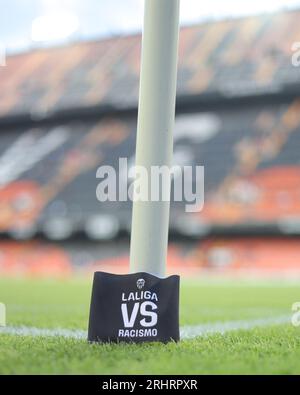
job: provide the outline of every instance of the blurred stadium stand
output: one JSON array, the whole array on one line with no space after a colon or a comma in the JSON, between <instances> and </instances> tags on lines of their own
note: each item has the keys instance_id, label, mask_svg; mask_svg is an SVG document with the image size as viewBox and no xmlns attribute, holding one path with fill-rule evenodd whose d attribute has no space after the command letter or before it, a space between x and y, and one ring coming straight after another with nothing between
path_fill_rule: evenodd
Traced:
<instances>
[{"instance_id":1,"label":"blurred stadium stand","mask_svg":"<svg viewBox=\"0 0 300 395\"><path fill-rule=\"evenodd\" d=\"M291 63L291 45L300 39L300 10L209 23L182 28L180 38L177 108L174 148L174 164L182 166L190 164L205 166L205 206L200 213L185 213L184 204L172 203L170 226L170 262L175 271L181 266L193 268L271 268L300 270L300 249L298 238L300 231L300 70ZM119 157L127 157L132 164L134 159L141 37L135 35L75 44L57 48L38 49L8 57L6 67L0 68L0 239L0 270L13 273L28 270L32 273L52 273L54 267L66 274L75 266L79 270L83 266L117 267L117 271L126 270L132 204L124 202L101 203L96 200L96 169L102 164L117 166Z\"/></svg>"}]
</instances>

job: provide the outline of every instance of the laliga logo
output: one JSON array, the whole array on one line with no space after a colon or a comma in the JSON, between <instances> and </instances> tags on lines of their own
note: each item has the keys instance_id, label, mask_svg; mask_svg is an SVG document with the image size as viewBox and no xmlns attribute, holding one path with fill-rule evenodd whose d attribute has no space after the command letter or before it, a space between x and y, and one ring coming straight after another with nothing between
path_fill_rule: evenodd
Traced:
<instances>
[{"instance_id":1,"label":"laliga logo","mask_svg":"<svg viewBox=\"0 0 300 395\"><path fill-rule=\"evenodd\" d=\"M144 287L145 283L145 280L143 279L138 279L136 284L138 289L140 290Z\"/></svg>"},{"instance_id":2,"label":"laliga logo","mask_svg":"<svg viewBox=\"0 0 300 395\"><path fill-rule=\"evenodd\" d=\"M147 291L142 291L145 285L145 281L143 278L139 278L136 283L136 285L139 291L126 293L122 292L122 300L121 309L124 327L127 328L135 328L137 320L142 328L151 328L151 330L145 331L137 329L137 331L133 330L120 329L117 336L122 337L155 336L157 335L157 329L153 328L157 323L157 307L158 297L155 292ZM129 306L127 302L131 302ZM131 303L134 302L133 305Z\"/></svg>"}]
</instances>

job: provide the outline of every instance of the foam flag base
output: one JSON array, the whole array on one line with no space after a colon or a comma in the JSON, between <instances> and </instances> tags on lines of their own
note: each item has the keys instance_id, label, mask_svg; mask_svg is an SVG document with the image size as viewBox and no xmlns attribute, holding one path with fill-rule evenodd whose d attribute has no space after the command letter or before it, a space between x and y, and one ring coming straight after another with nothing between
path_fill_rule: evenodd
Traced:
<instances>
[{"instance_id":1,"label":"foam flag base","mask_svg":"<svg viewBox=\"0 0 300 395\"><path fill-rule=\"evenodd\" d=\"M91 302L88 335L88 341L93 342L137 342L158 341L162 342L179 341L179 276L175 275L165 278L159 278L153 275L143 272L125 275L119 275L102 272L95 272L94 277Z\"/></svg>"}]
</instances>

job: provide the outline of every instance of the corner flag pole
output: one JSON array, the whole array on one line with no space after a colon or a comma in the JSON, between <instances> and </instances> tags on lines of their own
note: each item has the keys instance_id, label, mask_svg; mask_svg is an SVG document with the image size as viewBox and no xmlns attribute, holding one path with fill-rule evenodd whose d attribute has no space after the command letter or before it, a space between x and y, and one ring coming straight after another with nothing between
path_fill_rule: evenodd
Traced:
<instances>
[{"instance_id":1,"label":"corner flag pole","mask_svg":"<svg viewBox=\"0 0 300 395\"><path fill-rule=\"evenodd\" d=\"M152 166L166 166L170 168L172 164L173 142L173 132L175 112L178 48L179 18L179 6L180 0L145 0L145 7L140 84L138 120L136 151L136 166L143 166L148 172L149 180ZM134 201L133 206L130 257L130 269L131 273L143 271L161 277L165 276L167 252L170 202L162 200L160 195L160 201ZM170 190L170 179L166 187Z\"/></svg>"}]
</instances>

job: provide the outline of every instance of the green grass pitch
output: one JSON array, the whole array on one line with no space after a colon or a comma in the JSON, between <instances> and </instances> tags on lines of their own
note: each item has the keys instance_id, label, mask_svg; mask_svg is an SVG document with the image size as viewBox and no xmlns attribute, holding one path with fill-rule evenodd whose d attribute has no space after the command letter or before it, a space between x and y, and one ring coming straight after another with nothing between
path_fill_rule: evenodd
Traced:
<instances>
[{"instance_id":1,"label":"green grass pitch","mask_svg":"<svg viewBox=\"0 0 300 395\"><path fill-rule=\"evenodd\" d=\"M0 333L0 374L212 374L216 373L253 374L300 374L300 327L295 327L288 323L244 330L229 331L223 334L212 334L165 345L156 343L138 345L132 344L121 344L91 345L83 340L47 337L31 337ZM243 282L203 280L183 280L181 287L181 306L180 317L181 325L194 325L206 323L222 322L292 315L291 307L294 302L300 301L300 288L298 283L276 282ZM62 280L40 280L0 279L0 301L7 305L7 326L26 326L42 328L56 328L87 329L87 324L90 298L91 282L82 279Z\"/></svg>"}]
</instances>

